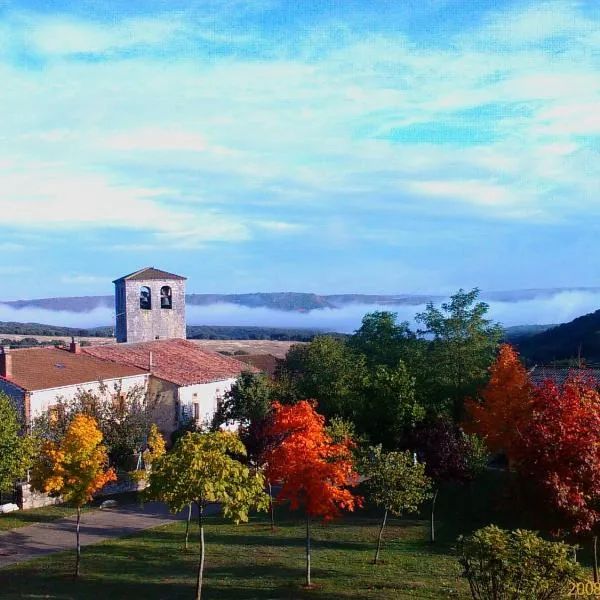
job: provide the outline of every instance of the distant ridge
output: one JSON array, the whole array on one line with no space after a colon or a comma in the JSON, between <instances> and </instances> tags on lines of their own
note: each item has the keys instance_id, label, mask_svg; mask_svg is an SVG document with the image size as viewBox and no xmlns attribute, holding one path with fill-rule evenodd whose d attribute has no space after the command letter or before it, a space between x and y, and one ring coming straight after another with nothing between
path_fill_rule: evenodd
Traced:
<instances>
[{"instance_id":1,"label":"distant ridge","mask_svg":"<svg viewBox=\"0 0 600 600\"><path fill-rule=\"evenodd\" d=\"M441 301L448 296L437 294L416 294L404 293L384 295L354 294L343 294L321 295L313 293L287 292L259 293L241 294L201 294L191 293L186 296L187 304L194 306L206 306L223 303L238 305L251 308L266 308L275 310L303 312L322 309L333 309L352 304L359 304L381 306L383 310L392 305L405 305L414 306ZM80 313L90 312L97 308L114 308L114 299L112 295L98 296L61 297L11 301L1 303L16 309L32 308ZM550 297L559 293L570 292L579 292L600 293L600 287L578 287L572 288L533 289L481 292L481 299L488 302L517 302Z\"/></svg>"}]
</instances>

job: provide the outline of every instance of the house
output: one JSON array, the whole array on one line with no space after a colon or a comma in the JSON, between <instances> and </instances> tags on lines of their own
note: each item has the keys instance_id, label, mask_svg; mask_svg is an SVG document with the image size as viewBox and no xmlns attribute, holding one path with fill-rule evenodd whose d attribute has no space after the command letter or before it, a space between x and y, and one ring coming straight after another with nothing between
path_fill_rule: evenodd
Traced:
<instances>
[{"instance_id":1,"label":"house","mask_svg":"<svg viewBox=\"0 0 600 600\"><path fill-rule=\"evenodd\" d=\"M571 366L537 365L529 369L529 375L532 382L537 385L541 385L545 380L550 380L559 386L563 384L570 374L575 373L590 376L597 380L600 386L600 367L594 366L577 367Z\"/></svg>"},{"instance_id":2,"label":"house","mask_svg":"<svg viewBox=\"0 0 600 600\"><path fill-rule=\"evenodd\" d=\"M270 377L274 377L279 366L283 361L283 360L271 354L241 354L236 356L237 360L238 360L254 367L259 371L264 373Z\"/></svg>"},{"instance_id":3,"label":"house","mask_svg":"<svg viewBox=\"0 0 600 600\"><path fill-rule=\"evenodd\" d=\"M137 387L146 390L148 385L148 370L133 366L108 362L82 353L79 344L73 340L69 348L41 348L11 349L3 347L0 354L0 390L13 400L24 422L31 423L37 416L54 408L58 398L72 399L81 391L88 391L102 396L112 394L117 387L124 394Z\"/></svg>"},{"instance_id":4,"label":"house","mask_svg":"<svg viewBox=\"0 0 600 600\"><path fill-rule=\"evenodd\" d=\"M36 348L15 350L3 349L0 355L0 390L12 398L25 420L29 422L42 412L52 410L60 397L70 401L82 390L107 395L118 385L124 395L135 386L141 387L152 407L154 421L167 437L185 420L192 419L199 423L211 420L220 399L244 370L258 371L255 367L226 356L207 351L185 338L185 278L153 267L148 267L115 280L115 298L117 343L83 348L74 340L69 348Z\"/></svg>"},{"instance_id":5,"label":"house","mask_svg":"<svg viewBox=\"0 0 600 600\"><path fill-rule=\"evenodd\" d=\"M163 433L168 433L177 428L182 421L192 419L198 423L210 421L224 393L229 390L239 375L245 370L258 371L255 367L226 356L207 351L194 342L182 339L169 339L144 342L92 346L84 348L83 352L91 357L121 365L145 369L149 374L148 394L150 398L155 398L161 407L162 414L171 413L169 430L169 419L165 418L160 426Z\"/></svg>"}]
</instances>

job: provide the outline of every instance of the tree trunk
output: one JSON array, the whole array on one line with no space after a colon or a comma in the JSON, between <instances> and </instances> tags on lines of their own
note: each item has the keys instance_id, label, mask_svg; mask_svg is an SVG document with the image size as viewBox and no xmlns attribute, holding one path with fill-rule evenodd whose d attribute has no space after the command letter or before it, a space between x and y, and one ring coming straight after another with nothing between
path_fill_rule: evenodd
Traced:
<instances>
[{"instance_id":1,"label":"tree trunk","mask_svg":"<svg viewBox=\"0 0 600 600\"><path fill-rule=\"evenodd\" d=\"M384 528L386 524L388 513L388 509L386 508L381 526L378 537L377 547L375 555L373 562L374 565L377 565L379 557Z\"/></svg>"},{"instance_id":2,"label":"tree trunk","mask_svg":"<svg viewBox=\"0 0 600 600\"><path fill-rule=\"evenodd\" d=\"M271 530L272 534L275 530L274 515L274 507L271 482L270 481L268 482L269 494L270 507L271 525Z\"/></svg>"},{"instance_id":3,"label":"tree trunk","mask_svg":"<svg viewBox=\"0 0 600 600\"><path fill-rule=\"evenodd\" d=\"M597 544L598 536L594 534L593 539L593 579L596 584L599 580L598 575L598 563L597 548Z\"/></svg>"},{"instance_id":4,"label":"tree trunk","mask_svg":"<svg viewBox=\"0 0 600 600\"><path fill-rule=\"evenodd\" d=\"M435 543L435 509L436 501L439 490L439 488L436 488L432 501L431 514L431 520L430 539L431 543Z\"/></svg>"},{"instance_id":5,"label":"tree trunk","mask_svg":"<svg viewBox=\"0 0 600 600\"><path fill-rule=\"evenodd\" d=\"M196 600L201 600L201 596L204 564L205 552L204 530L203 525L203 501L197 501L198 511L198 520L200 535L200 555L197 575L196 596Z\"/></svg>"},{"instance_id":6,"label":"tree trunk","mask_svg":"<svg viewBox=\"0 0 600 600\"><path fill-rule=\"evenodd\" d=\"M307 512L306 521L306 583L307 587L311 587L311 564L310 541L310 516Z\"/></svg>"},{"instance_id":7,"label":"tree trunk","mask_svg":"<svg viewBox=\"0 0 600 600\"><path fill-rule=\"evenodd\" d=\"M75 577L78 577L80 573L80 561L81 557L80 536L80 527L81 507L78 506L77 509L76 534L76 560L75 573Z\"/></svg>"},{"instance_id":8,"label":"tree trunk","mask_svg":"<svg viewBox=\"0 0 600 600\"><path fill-rule=\"evenodd\" d=\"M192 510L192 503L190 503L188 507L188 514L187 519L185 536L184 549L188 550L189 529L190 527L191 518Z\"/></svg>"}]
</instances>

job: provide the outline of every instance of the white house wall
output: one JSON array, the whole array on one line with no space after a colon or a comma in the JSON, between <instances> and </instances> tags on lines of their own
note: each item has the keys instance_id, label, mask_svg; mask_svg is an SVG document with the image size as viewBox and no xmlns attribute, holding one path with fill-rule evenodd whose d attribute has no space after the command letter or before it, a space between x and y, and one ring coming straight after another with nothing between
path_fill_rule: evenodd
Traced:
<instances>
[{"instance_id":1,"label":"white house wall","mask_svg":"<svg viewBox=\"0 0 600 600\"><path fill-rule=\"evenodd\" d=\"M143 374L116 379L110 379L104 380L103 384L97 381L61 387L32 391L30 394L30 402L31 420L48 410L48 407L56 404L59 396L67 400L72 400L80 390L87 391L96 394L100 394L102 385L107 386L106 393L110 396L114 391L115 383L120 386L121 392L125 394L137 386L142 387L145 393L147 386L147 374Z\"/></svg>"},{"instance_id":2,"label":"white house wall","mask_svg":"<svg viewBox=\"0 0 600 600\"><path fill-rule=\"evenodd\" d=\"M199 407L199 422L211 421L216 410L218 400L223 397L224 393L230 390L236 379L233 378L209 383L192 385L179 388L179 401L183 417L193 417L194 413L194 403L198 403Z\"/></svg>"}]
</instances>

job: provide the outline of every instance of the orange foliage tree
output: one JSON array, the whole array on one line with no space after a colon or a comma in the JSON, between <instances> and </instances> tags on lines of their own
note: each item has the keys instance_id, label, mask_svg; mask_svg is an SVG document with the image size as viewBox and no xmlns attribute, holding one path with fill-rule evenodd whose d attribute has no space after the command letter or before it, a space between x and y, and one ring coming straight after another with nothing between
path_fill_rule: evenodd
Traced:
<instances>
[{"instance_id":1,"label":"orange foliage tree","mask_svg":"<svg viewBox=\"0 0 600 600\"><path fill-rule=\"evenodd\" d=\"M514 462L520 443L523 427L531 413L531 402L533 387L526 370L513 347L508 344L502 344L496 359L490 368L490 376L488 382L480 393L480 401L469 399L466 403L467 420L464 424L465 430L479 435L484 438L489 449L493 452L503 452L506 456L509 466Z\"/></svg>"},{"instance_id":2,"label":"orange foliage tree","mask_svg":"<svg viewBox=\"0 0 600 600\"><path fill-rule=\"evenodd\" d=\"M335 444L326 432L324 417L316 412L316 402L304 400L290 406L284 406L277 402L273 403L273 415L265 434L278 441L263 455L267 478L272 481L280 483L282 487L277 496L278 501L289 500L291 509L296 510L302 507L306 515L306 585L311 586L310 517L320 517L327 522L339 516L342 510L353 510L362 503L362 498L353 495L348 488L358 484L358 476L353 467L350 440Z\"/></svg>"},{"instance_id":3,"label":"orange foliage tree","mask_svg":"<svg viewBox=\"0 0 600 600\"><path fill-rule=\"evenodd\" d=\"M33 488L54 496L61 496L66 501L72 502L77 508L76 542L77 548L75 576L79 576L80 558L80 528L81 508L92 498L93 494L109 482L117 479L113 469L107 469L108 458L106 447L101 444L103 437L94 418L83 414L77 414L72 420L67 428L63 437L57 442L45 440L41 454L32 469L31 484Z\"/></svg>"}]
</instances>

